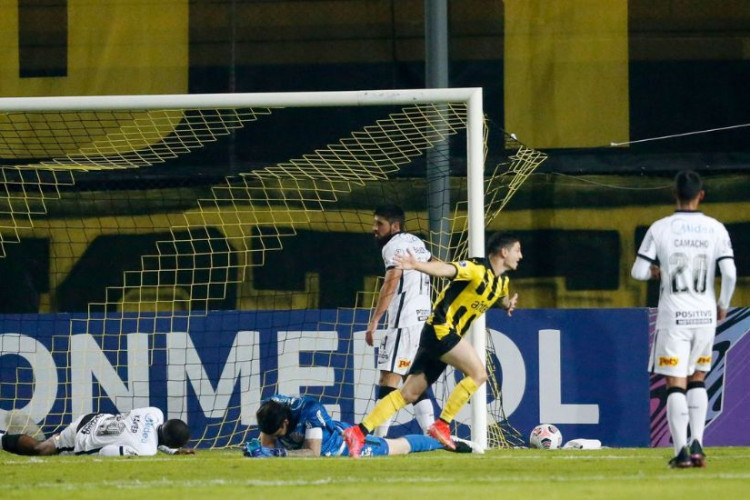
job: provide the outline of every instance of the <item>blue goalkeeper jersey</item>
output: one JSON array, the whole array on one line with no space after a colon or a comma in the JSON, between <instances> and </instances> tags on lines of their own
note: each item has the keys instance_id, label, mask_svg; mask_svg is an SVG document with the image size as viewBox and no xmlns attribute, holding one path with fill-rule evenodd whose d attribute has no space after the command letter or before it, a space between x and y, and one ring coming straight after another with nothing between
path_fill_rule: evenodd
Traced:
<instances>
[{"instance_id":1,"label":"blue goalkeeper jersey","mask_svg":"<svg viewBox=\"0 0 750 500\"><path fill-rule=\"evenodd\" d=\"M333 420L323 405L317 400L308 396L294 397L277 394L269 398L288 407L291 411L291 421L289 427L290 431L284 436L277 438L280 445L285 448L291 450L301 449L304 444L306 432L311 429L318 428L322 430L321 456L335 456L348 455L348 450L341 434L342 430L352 426L349 424ZM388 455L389 450L387 442L383 439L372 436L367 436L367 440L363 449L362 455Z\"/></svg>"}]
</instances>

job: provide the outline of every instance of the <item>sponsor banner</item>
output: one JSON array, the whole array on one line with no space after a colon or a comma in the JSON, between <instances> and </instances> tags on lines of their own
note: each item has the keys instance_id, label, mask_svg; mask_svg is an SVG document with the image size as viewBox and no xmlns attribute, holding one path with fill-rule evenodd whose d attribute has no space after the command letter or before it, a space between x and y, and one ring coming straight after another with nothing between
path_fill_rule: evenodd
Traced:
<instances>
[{"instance_id":1,"label":"sponsor banner","mask_svg":"<svg viewBox=\"0 0 750 500\"><path fill-rule=\"evenodd\" d=\"M96 411L116 412L149 405L161 407L169 418L187 419L195 436L202 436L219 446L248 437L244 430L254 432L255 412L260 401L274 393L307 394L320 398L335 418L350 422L358 421L372 408L374 388L377 381L376 350L366 344L363 335L370 312L361 310L310 310L302 311L218 311L199 316L155 314L96 317L69 315L0 315L0 429L11 409L24 411L47 432L81 414ZM600 439L605 446L649 446L649 377L647 372L649 311L645 309L569 310L517 310L511 318L494 309L487 316L492 374L502 389L502 407L511 425L526 438L534 426L541 422L559 425L566 441L577 438ZM442 402L461 376L452 372L433 387L436 403ZM400 413L392 435L414 430L409 407ZM458 415L458 422L470 422L471 409L467 407ZM498 405L489 394L489 406Z\"/></svg>"},{"instance_id":2,"label":"sponsor banner","mask_svg":"<svg viewBox=\"0 0 750 500\"><path fill-rule=\"evenodd\" d=\"M747 396L750 377L750 313L750 308L737 308L730 311L726 320L718 324L711 359L699 358L698 363L711 362L711 369L705 380L709 403L704 439L704 446L750 446L750 434L739 430L746 428L747 417L750 413L750 400ZM666 414L666 385L663 377L651 376L650 387L650 401L651 421L650 442L651 446L671 446L671 439ZM650 342L653 342L657 309L651 309L649 324Z\"/></svg>"}]
</instances>

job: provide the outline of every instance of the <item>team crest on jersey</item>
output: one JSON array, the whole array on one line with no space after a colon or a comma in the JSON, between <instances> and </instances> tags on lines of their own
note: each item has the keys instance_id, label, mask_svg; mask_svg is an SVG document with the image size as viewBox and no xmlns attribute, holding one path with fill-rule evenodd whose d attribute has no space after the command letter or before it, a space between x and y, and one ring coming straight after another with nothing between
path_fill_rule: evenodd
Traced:
<instances>
[{"instance_id":1,"label":"team crest on jersey","mask_svg":"<svg viewBox=\"0 0 750 500\"><path fill-rule=\"evenodd\" d=\"M458 264L461 267L467 267L467 262L465 261L459 261Z\"/></svg>"}]
</instances>

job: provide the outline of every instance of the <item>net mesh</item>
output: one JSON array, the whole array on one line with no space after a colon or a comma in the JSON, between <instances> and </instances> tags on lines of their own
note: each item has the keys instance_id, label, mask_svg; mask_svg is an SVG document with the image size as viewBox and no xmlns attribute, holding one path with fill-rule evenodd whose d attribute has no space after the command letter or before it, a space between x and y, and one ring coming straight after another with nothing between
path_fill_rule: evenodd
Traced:
<instances>
[{"instance_id":1,"label":"net mesh","mask_svg":"<svg viewBox=\"0 0 750 500\"><path fill-rule=\"evenodd\" d=\"M455 259L466 257L467 199L461 165L452 165L446 194L454 205L447 235L434 233L429 223L431 163L450 159L425 156L438 145L451 144L460 153L465 144L467 106L443 103L368 111L354 130L318 149L281 161L258 159L235 162L231 175L216 174L215 160L196 165L191 158L218 140L224 149L282 150L292 136L249 133L257 127L288 110L275 108L88 112L0 113L0 155L5 189L0 194L0 248L9 266L25 265L22 280L47 283L18 291L19 307L4 312L34 312L24 333L0 335L3 362L0 384L5 420L38 425L47 433L57 431L73 417L91 411L120 411L139 406L158 405L169 418L184 418L198 432L193 445L216 448L242 442L252 430L259 401L275 392L319 396L336 418L357 422L374 403L375 351L364 343L363 333L379 287L382 263L368 233L374 206L389 201L407 209L407 229L425 238L432 252ZM498 130L501 158L485 174L485 215L488 228L545 156ZM503 412L497 377L490 377L490 445L505 446L512 442L513 430ZM396 433L416 426L407 410L397 419ZM486 145L493 132L486 126Z\"/></svg>"}]
</instances>

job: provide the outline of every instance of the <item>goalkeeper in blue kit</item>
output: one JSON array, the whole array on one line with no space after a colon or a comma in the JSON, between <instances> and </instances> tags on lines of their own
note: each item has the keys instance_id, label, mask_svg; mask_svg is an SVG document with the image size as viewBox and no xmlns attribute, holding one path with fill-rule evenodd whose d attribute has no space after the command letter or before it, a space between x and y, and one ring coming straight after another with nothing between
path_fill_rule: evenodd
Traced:
<instances>
[{"instance_id":1,"label":"goalkeeper in blue kit","mask_svg":"<svg viewBox=\"0 0 750 500\"><path fill-rule=\"evenodd\" d=\"M333 420L323 405L317 400L308 396L294 397L277 394L262 403L256 414L260 433L260 437L245 444L244 456L259 458L267 457L304 456L310 457L325 456L348 456L348 451L341 432L352 425ZM389 439L369 435L360 454L364 456L400 455L418 452L446 449L439 441L428 436L415 434L393 439ZM459 451L471 451L468 445L464 445Z\"/></svg>"}]
</instances>

